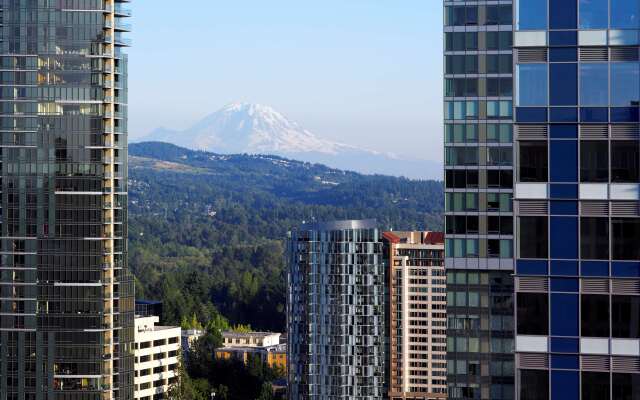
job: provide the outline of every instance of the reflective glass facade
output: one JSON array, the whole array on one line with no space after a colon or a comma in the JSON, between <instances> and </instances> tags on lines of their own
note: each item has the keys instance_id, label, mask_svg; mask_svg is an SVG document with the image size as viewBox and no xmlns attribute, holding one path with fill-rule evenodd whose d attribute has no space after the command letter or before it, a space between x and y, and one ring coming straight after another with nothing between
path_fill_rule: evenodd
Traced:
<instances>
[{"instance_id":1,"label":"reflective glass facade","mask_svg":"<svg viewBox=\"0 0 640 400\"><path fill-rule=\"evenodd\" d=\"M386 397L385 372L385 267L381 235L374 220L359 221L342 221L304 225L290 233L288 244L288 291L287 308L288 340L287 353L289 386L288 395L291 400L347 399L352 400L381 400Z\"/></svg>"},{"instance_id":2,"label":"reflective glass facade","mask_svg":"<svg viewBox=\"0 0 640 400\"><path fill-rule=\"evenodd\" d=\"M446 217L445 264L447 275L447 316L448 320L447 369L448 397L452 399L512 399L514 391L513 342L513 282L514 254L513 250L514 228L512 200L513 196L513 71L513 6L511 1L478 1L444 0L444 109Z\"/></svg>"},{"instance_id":3,"label":"reflective glass facade","mask_svg":"<svg viewBox=\"0 0 640 400\"><path fill-rule=\"evenodd\" d=\"M126 221L127 183L127 59L122 49L129 42L121 36L129 29L123 21L131 13L123 6L124 0L2 0L0 12L0 158L1 162L0 227L0 397L8 400L133 399L133 280L127 269Z\"/></svg>"},{"instance_id":4,"label":"reflective glass facade","mask_svg":"<svg viewBox=\"0 0 640 400\"><path fill-rule=\"evenodd\" d=\"M640 245L640 212L639 107L640 101L640 2L636 0L516 0L515 5L514 59L515 67L515 184L516 330L517 398L524 400L635 399L639 397L640 363Z\"/></svg>"}]
</instances>

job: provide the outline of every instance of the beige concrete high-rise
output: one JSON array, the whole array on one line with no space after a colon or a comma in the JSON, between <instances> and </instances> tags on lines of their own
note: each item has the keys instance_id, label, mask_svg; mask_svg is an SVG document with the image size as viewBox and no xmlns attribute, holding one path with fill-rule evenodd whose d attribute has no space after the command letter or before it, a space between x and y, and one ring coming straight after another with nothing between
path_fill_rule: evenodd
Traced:
<instances>
[{"instance_id":1,"label":"beige concrete high-rise","mask_svg":"<svg viewBox=\"0 0 640 400\"><path fill-rule=\"evenodd\" d=\"M389 264L388 318L389 354L388 366L389 382L389 399L394 400L422 400L447 398L446 337L446 277L444 265L444 234L439 232L384 232L385 251Z\"/></svg>"}]
</instances>

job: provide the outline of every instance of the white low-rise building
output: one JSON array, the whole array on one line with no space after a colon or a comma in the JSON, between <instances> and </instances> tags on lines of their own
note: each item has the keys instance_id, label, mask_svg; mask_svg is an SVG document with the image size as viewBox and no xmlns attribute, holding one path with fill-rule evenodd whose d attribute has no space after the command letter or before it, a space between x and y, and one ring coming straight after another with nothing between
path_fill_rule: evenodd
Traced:
<instances>
[{"instance_id":1,"label":"white low-rise building","mask_svg":"<svg viewBox=\"0 0 640 400\"><path fill-rule=\"evenodd\" d=\"M135 322L135 370L134 379L135 391L134 396L135 400L158 400L167 398L167 393L171 384L176 383L178 373L181 331L181 327L156 326L160 319L156 316L136 317Z\"/></svg>"},{"instance_id":2,"label":"white low-rise building","mask_svg":"<svg viewBox=\"0 0 640 400\"><path fill-rule=\"evenodd\" d=\"M226 331L222 333L224 347L268 347L280 344L281 333L265 332L242 332Z\"/></svg>"}]
</instances>

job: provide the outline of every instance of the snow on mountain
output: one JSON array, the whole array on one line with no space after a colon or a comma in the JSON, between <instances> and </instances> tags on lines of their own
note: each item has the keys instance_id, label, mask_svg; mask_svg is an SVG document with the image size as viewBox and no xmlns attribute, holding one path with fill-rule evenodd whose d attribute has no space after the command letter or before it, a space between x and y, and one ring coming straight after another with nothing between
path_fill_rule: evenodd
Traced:
<instances>
[{"instance_id":1,"label":"snow on mountain","mask_svg":"<svg viewBox=\"0 0 640 400\"><path fill-rule=\"evenodd\" d=\"M442 178L442 168L438 163L420 160L409 160L390 154L383 154L378 152L320 138L272 108L264 105L241 103L232 103L209 115L191 127L183 131L168 130L163 128L157 129L142 140L147 141L163 141L192 149L231 154L241 153L256 154L273 154L303 161L322 163L335 168L346 169L364 173L377 173L391 175L400 175L412 178Z\"/></svg>"}]
</instances>

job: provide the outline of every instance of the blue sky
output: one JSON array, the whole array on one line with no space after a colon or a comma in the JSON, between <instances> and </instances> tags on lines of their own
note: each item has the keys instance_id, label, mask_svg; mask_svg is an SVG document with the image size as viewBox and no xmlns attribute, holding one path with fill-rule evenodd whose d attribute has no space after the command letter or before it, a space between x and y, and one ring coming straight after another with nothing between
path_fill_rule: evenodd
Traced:
<instances>
[{"instance_id":1,"label":"blue sky","mask_svg":"<svg viewBox=\"0 0 640 400\"><path fill-rule=\"evenodd\" d=\"M237 101L260 103L272 106L319 136L369 148L438 161L442 160L441 140L442 6L439 0L188 0L177 2L162 0L136 0L130 4L133 11L133 46L130 50L130 133L132 138L139 137L160 126L177 129L187 128L197 120L229 103Z\"/></svg>"}]
</instances>

